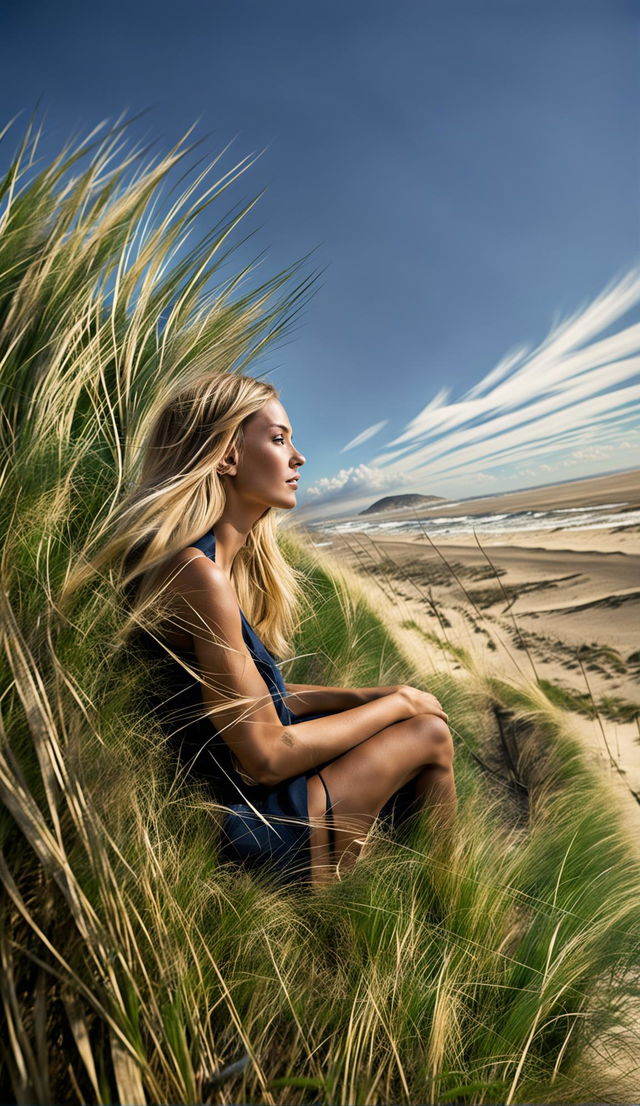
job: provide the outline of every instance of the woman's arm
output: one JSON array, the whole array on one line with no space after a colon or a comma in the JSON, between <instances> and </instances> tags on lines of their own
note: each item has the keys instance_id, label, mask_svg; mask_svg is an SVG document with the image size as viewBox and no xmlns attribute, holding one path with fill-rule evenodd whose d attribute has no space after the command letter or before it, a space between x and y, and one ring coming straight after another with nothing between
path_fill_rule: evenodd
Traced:
<instances>
[{"instance_id":1,"label":"woman's arm","mask_svg":"<svg viewBox=\"0 0 640 1106\"><path fill-rule=\"evenodd\" d=\"M328 761L353 748L388 726L423 713L430 713L447 721L448 717L437 699L431 694L403 684L398 690L372 701L325 717L302 720L284 727L271 739L267 751L264 782L275 785L293 775L297 775Z\"/></svg>"},{"instance_id":2,"label":"woman's arm","mask_svg":"<svg viewBox=\"0 0 640 1106\"><path fill-rule=\"evenodd\" d=\"M295 715L302 716L312 713L346 710L399 691L399 685L363 688L346 688L326 686L285 683L287 695L284 699L285 704Z\"/></svg>"},{"instance_id":3,"label":"woman's arm","mask_svg":"<svg viewBox=\"0 0 640 1106\"><path fill-rule=\"evenodd\" d=\"M195 549L187 549L176 557L176 573L169 586L179 601L175 615L175 626L192 632L198 667L203 677L202 695L205 706L212 708L209 717L240 765L253 781L271 786L313 768L346 752L389 725L425 711L447 718L433 695L407 687L338 713L285 726L278 716L272 697L245 644L237 600L229 582L217 565Z\"/></svg>"}]
</instances>

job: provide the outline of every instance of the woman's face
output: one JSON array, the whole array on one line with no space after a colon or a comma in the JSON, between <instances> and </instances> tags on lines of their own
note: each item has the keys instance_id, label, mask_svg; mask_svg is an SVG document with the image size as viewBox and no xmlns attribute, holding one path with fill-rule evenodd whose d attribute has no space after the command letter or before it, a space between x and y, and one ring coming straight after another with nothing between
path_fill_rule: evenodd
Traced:
<instances>
[{"instance_id":1,"label":"woman's face","mask_svg":"<svg viewBox=\"0 0 640 1106\"><path fill-rule=\"evenodd\" d=\"M291 427L285 410L279 401L274 398L267 401L263 407L248 419L244 426L244 444L239 454L235 474L232 481L236 493L249 502L263 506L290 509L296 505L296 494L298 470L305 462L305 458L293 445Z\"/></svg>"}]
</instances>

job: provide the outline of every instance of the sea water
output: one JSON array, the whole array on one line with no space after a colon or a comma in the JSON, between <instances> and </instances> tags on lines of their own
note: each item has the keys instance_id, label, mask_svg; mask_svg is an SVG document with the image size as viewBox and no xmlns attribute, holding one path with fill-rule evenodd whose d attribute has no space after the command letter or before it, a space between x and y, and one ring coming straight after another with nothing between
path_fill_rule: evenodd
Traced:
<instances>
[{"instance_id":1,"label":"sea water","mask_svg":"<svg viewBox=\"0 0 640 1106\"><path fill-rule=\"evenodd\" d=\"M307 523L309 529L325 532L345 533L354 532L400 534L413 533L418 536L427 533L431 537L460 535L469 533L518 532L537 530L561 530L582 529L593 530L633 526L640 523L640 510L619 510L629 505L625 503L611 503L594 506L552 509L539 511L525 510L502 513L492 512L476 515L448 516L444 514L430 514L421 518L399 517L384 522L383 513L378 517L364 516L360 519ZM443 509L456 505L452 503L445 503Z\"/></svg>"}]
</instances>

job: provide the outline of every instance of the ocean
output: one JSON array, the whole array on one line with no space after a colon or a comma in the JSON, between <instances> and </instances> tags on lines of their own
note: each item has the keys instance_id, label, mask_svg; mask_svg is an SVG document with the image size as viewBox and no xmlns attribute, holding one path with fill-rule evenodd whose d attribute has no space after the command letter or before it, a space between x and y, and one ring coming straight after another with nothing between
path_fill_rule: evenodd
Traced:
<instances>
[{"instance_id":1,"label":"ocean","mask_svg":"<svg viewBox=\"0 0 640 1106\"><path fill-rule=\"evenodd\" d=\"M640 510L628 509L629 505L623 501L595 506L542 510L523 510L504 513L491 512L477 515L448 516L444 514L429 515L418 518L396 518L386 521L382 515L374 519L370 516L344 521L329 521L306 524L310 530L340 533L356 532L398 534L414 533L418 535L427 532L431 537L460 535L468 533L517 532L532 530L553 530L626 528L640 523ZM441 510L458 505L459 501L442 504Z\"/></svg>"}]
</instances>

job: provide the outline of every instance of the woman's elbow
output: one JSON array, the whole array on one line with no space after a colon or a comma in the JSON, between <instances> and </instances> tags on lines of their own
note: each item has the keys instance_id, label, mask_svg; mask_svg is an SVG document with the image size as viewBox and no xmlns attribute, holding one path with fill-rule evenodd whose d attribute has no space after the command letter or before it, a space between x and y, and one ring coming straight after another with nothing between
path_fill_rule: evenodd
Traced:
<instances>
[{"instance_id":1,"label":"woman's elbow","mask_svg":"<svg viewBox=\"0 0 640 1106\"><path fill-rule=\"evenodd\" d=\"M262 786L271 787L277 786L292 775L292 771L283 760L281 756L274 756L273 753L265 755L255 769L256 773L256 778Z\"/></svg>"},{"instance_id":2,"label":"woman's elbow","mask_svg":"<svg viewBox=\"0 0 640 1106\"><path fill-rule=\"evenodd\" d=\"M274 772L266 770L260 774L260 784L264 787L275 787L282 781L282 777L273 773Z\"/></svg>"},{"instance_id":3,"label":"woman's elbow","mask_svg":"<svg viewBox=\"0 0 640 1106\"><path fill-rule=\"evenodd\" d=\"M273 758L267 756L261 761L260 765L256 768L257 774L256 779L259 779L260 785L268 787L275 787L284 780L287 776L283 774L280 766L275 764Z\"/></svg>"},{"instance_id":4,"label":"woman's elbow","mask_svg":"<svg viewBox=\"0 0 640 1106\"><path fill-rule=\"evenodd\" d=\"M273 735L269 734L269 740L264 742L258 750L254 749L250 758L245 757L243 766L245 775L251 777L254 783L268 787L275 787L291 775L283 761L282 754L286 754L285 746L292 745L293 741L289 736L287 730L282 730L276 741L283 744L282 750L273 747Z\"/></svg>"},{"instance_id":5,"label":"woman's elbow","mask_svg":"<svg viewBox=\"0 0 640 1106\"><path fill-rule=\"evenodd\" d=\"M266 752L260 759L260 763L255 765L255 770L256 774L255 779L260 781L263 787L275 787L292 776L291 768L287 770L287 765L283 763L282 757L275 751ZM285 730L284 738L287 736Z\"/></svg>"},{"instance_id":6,"label":"woman's elbow","mask_svg":"<svg viewBox=\"0 0 640 1106\"><path fill-rule=\"evenodd\" d=\"M244 764L235 753L232 753L232 763L236 772L247 786L273 786L276 781L269 761L264 757L252 757L249 765L245 756Z\"/></svg>"}]
</instances>

